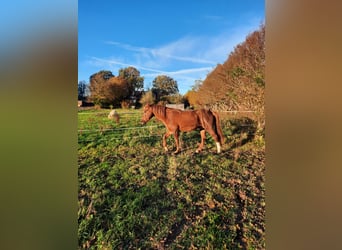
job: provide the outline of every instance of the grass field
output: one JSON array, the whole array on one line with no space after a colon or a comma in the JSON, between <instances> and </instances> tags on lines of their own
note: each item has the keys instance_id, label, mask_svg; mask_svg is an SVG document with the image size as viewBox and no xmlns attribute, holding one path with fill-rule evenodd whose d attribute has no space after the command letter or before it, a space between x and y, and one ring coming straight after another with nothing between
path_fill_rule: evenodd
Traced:
<instances>
[{"instance_id":1,"label":"grass field","mask_svg":"<svg viewBox=\"0 0 342 250\"><path fill-rule=\"evenodd\" d=\"M165 130L164 126L154 118L144 126L140 125L141 110L117 110L121 117L119 125L106 117L110 110L84 110L78 112L78 172L79 176L78 219L79 228L78 237L79 249L265 249L265 145L263 137L255 136L255 123L249 119L229 117L221 117L221 123L226 142L223 146L222 154L216 154L216 145L208 134L204 150L198 154L194 153L200 140L199 132L195 131L181 134L182 152L176 155L165 153L161 145L161 137ZM174 137L168 137L169 149L175 150Z\"/></svg>"}]
</instances>

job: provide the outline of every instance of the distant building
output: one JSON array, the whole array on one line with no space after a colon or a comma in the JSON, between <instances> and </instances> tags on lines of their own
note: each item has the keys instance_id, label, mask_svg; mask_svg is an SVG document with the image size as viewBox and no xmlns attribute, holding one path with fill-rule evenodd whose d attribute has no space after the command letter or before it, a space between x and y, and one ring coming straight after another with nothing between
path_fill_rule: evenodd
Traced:
<instances>
[{"instance_id":1,"label":"distant building","mask_svg":"<svg viewBox=\"0 0 342 250\"><path fill-rule=\"evenodd\" d=\"M183 110L185 109L184 104L166 104L166 107L171 108Z\"/></svg>"},{"instance_id":2,"label":"distant building","mask_svg":"<svg viewBox=\"0 0 342 250\"><path fill-rule=\"evenodd\" d=\"M94 103L80 100L79 99L77 103L78 107L89 107L94 106Z\"/></svg>"}]
</instances>

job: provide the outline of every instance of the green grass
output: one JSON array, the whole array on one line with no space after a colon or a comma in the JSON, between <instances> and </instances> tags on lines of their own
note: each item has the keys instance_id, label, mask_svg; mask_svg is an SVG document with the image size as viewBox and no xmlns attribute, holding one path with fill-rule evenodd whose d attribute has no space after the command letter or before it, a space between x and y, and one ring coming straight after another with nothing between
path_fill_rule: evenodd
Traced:
<instances>
[{"instance_id":1,"label":"green grass","mask_svg":"<svg viewBox=\"0 0 342 250\"><path fill-rule=\"evenodd\" d=\"M264 140L260 137L254 138L255 125L251 120L237 119L223 119L221 122L226 141L221 154L216 154L215 142L207 135L205 150L199 154L194 153L200 140L199 132L194 131L181 135L183 151L179 154L164 153L161 143L161 137L166 129L154 118L145 126L140 126L141 110L118 110L121 117L120 125L106 118L110 110L88 110L79 112L79 144L78 148L79 196L78 222L79 226L79 249L265 249L265 167ZM169 149L176 149L171 136L168 140Z\"/></svg>"}]
</instances>

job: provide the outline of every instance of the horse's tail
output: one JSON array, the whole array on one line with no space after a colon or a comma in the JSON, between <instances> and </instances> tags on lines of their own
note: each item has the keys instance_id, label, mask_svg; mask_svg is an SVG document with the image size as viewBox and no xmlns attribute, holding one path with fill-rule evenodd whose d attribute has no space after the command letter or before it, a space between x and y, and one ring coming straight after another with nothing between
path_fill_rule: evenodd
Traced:
<instances>
[{"instance_id":1,"label":"horse's tail","mask_svg":"<svg viewBox=\"0 0 342 250\"><path fill-rule=\"evenodd\" d=\"M217 112L212 111L212 113L215 119L216 131L219 137L219 140L222 145L224 142L224 136L221 128L219 116Z\"/></svg>"}]
</instances>

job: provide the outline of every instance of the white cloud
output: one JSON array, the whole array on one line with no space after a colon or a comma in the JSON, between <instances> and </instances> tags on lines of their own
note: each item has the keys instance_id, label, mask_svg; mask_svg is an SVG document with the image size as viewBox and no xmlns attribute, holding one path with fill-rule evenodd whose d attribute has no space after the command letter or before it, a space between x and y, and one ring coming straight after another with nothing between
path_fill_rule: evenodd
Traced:
<instances>
[{"instance_id":1,"label":"white cloud","mask_svg":"<svg viewBox=\"0 0 342 250\"><path fill-rule=\"evenodd\" d=\"M156 60L162 60L167 58L176 60L180 61L196 63L201 64L216 64L216 61L209 60L194 56L192 56L193 51L199 46L200 42L200 38L194 38L186 37L176 41L157 48L152 48L140 47L113 41L108 41L104 43L116 46L124 49L129 51L140 52L144 57L148 57L152 58ZM181 56L183 55L190 55L188 56Z\"/></svg>"},{"instance_id":2,"label":"white cloud","mask_svg":"<svg viewBox=\"0 0 342 250\"><path fill-rule=\"evenodd\" d=\"M91 59L89 62L95 65L100 66L106 66L119 65L127 67L131 66L137 68L138 70L142 70L151 72L155 72L156 73L145 74L148 75L157 75L161 74L174 75L178 75L195 73L200 72L207 72L213 69L213 67L208 67L194 68L184 69L173 71L165 71L152 68L149 68L134 64L129 64L110 59L104 59L95 57L91 57Z\"/></svg>"},{"instance_id":3,"label":"white cloud","mask_svg":"<svg viewBox=\"0 0 342 250\"><path fill-rule=\"evenodd\" d=\"M148 52L152 49L142 47L138 47L130 45L131 44L126 44L118 42L112 41L106 41L105 43L110 45L114 45L130 51L134 51L143 53L144 52Z\"/></svg>"},{"instance_id":4,"label":"white cloud","mask_svg":"<svg viewBox=\"0 0 342 250\"><path fill-rule=\"evenodd\" d=\"M170 70L184 68L194 68L201 64L207 67L216 65L225 61L230 53L238 43L244 41L247 35L258 28L259 23L255 22L251 22L251 24L245 26L227 30L215 36L193 36L187 35L169 43L152 48L150 48L112 41L104 42L107 44L125 50L117 53L125 54L125 58L134 64L138 64L161 70L169 69ZM221 18L217 16L207 16L207 18ZM126 52L128 51L135 52L130 54Z\"/></svg>"},{"instance_id":5,"label":"white cloud","mask_svg":"<svg viewBox=\"0 0 342 250\"><path fill-rule=\"evenodd\" d=\"M235 46L244 41L247 35L259 27L259 23L251 22L250 25L227 30L215 36L193 36L187 35L169 43L151 48L114 41L107 41L104 43L115 47L115 56L111 56L106 58L90 57L90 64L101 66L110 70L115 74L114 70L118 70L120 66L125 67L132 66L138 69L145 78L145 84L149 84L154 77L163 74L173 77L178 83L181 93L185 93L196 80L200 79L204 80L209 72L213 70L216 65L225 61L233 50ZM207 16L208 19L219 19L219 16Z\"/></svg>"},{"instance_id":6,"label":"white cloud","mask_svg":"<svg viewBox=\"0 0 342 250\"><path fill-rule=\"evenodd\" d=\"M94 57L91 57L91 63L98 64L106 65L110 67L110 66L115 65L119 65L127 67L131 66L141 70L151 71L154 72L161 73L165 72L157 69L155 69L149 68L138 65L125 63L111 59L106 59Z\"/></svg>"}]
</instances>

